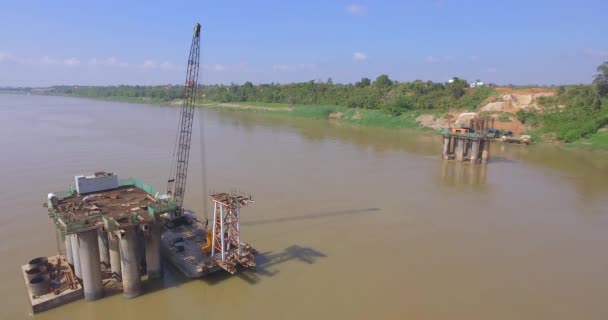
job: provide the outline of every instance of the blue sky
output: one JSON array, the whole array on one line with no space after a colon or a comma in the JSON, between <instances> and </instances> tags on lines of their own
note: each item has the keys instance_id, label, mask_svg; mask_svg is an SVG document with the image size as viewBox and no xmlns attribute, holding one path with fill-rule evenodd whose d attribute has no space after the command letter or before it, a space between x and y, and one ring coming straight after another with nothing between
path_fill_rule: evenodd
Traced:
<instances>
[{"instance_id":1,"label":"blue sky","mask_svg":"<svg viewBox=\"0 0 608 320\"><path fill-rule=\"evenodd\" d=\"M102 85L182 83L185 77L185 66L194 22L203 24L201 47L202 57L202 79L203 83L286 82L332 79L336 82L353 82L363 77L373 78L385 72L398 81L421 80L444 81L454 76L504 84L547 84L590 83L598 64L608 60L608 0L568 1L407 0L401 1L101 1L23 1L3 0L0 6L0 86L42 86L60 84Z\"/></svg>"}]
</instances>

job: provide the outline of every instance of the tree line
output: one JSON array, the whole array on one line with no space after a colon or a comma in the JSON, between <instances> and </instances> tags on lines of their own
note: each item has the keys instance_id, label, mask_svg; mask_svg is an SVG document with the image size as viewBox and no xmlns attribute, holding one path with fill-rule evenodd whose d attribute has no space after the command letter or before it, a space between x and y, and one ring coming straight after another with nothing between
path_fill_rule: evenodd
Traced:
<instances>
[{"instance_id":1,"label":"tree line","mask_svg":"<svg viewBox=\"0 0 608 320\"><path fill-rule=\"evenodd\" d=\"M311 81L299 83L281 84L275 83L255 85L248 81L243 84L217 85L206 85L201 87L199 101L227 103L236 102L279 103L294 105L338 105L351 108L380 109L394 115L410 110L439 111L446 111L450 108L474 108L492 93L492 89L486 88L468 89L468 81L454 77L449 83L439 83L428 81L399 82L390 79L388 75L380 75L374 80L363 78L352 84L334 84L330 77L326 82ZM57 94L100 98L123 97L146 97L166 101L183 98L184 90L183 86L166 85L168 86L124 86L90 87L66 86L55 87Z\"/></svg>"}]
</instances>

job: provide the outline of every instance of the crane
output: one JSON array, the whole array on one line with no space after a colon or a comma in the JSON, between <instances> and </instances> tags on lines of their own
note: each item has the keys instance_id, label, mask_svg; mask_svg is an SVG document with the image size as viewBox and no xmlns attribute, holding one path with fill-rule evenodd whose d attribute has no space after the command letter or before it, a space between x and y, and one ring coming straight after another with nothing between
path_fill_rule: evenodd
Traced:
<instances>
[{"instance_id":1,"label":"crane","mask_svg":"<svg viewBox=\"0 0 608 320\"><path fill-rule=\"evenodd\" d=\"M175 206L174 218L183 215L183 204L186 188L186 184L190 149L194 111L198 81L200 58L200 33L201 25L196 22L194 30L187 66L187 75L184 87L184 97L180 113L180 120L177 133L177 137L173 157L173 163L167 187L167 194L172 196Z\"/></svg>"}]
</instances>

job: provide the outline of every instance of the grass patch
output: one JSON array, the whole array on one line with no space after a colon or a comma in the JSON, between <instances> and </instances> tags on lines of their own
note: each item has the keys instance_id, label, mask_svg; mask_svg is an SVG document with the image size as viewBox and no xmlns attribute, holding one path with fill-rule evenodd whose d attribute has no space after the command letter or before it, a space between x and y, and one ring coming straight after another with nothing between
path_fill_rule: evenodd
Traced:
<instances>
[{"instance_id":1,"label":"grass patch","mask_svg":"<svg viewBox=\"0 0 608 320\"><path fill-rule=\"evenodd\" d=\"M595 150L608 150L608 132L597 132L599 133L592 134L587 138L580 139L576 141L567 145L574 147L580 147Z\"/></svg>"},{"instance_id":2,"label":"grass patch","mask_svg":"<svg viewBox=\"0 0 608 320\"><path fill-rule=\"evenodd\" d=\"M477 88L471 89L463 96L459 99L457 103L458 107L469 110L475 110L481 106L482 102L486 100L489 97L498 93L495 89L488 87L479 87Z\"/></svg>"},{"instance_id":3,"label":"grass patch","mask_svg":"<svg viewBox=\"0 0 608 320\"><path fill-rule=\"evenodd\" d=\"M313 119L327 119L330 114L336 112L340 111L344 111L346 108L338 106L318 105L301 105L299 106L295 106L292 111L287 111L286 114L301 117Z\"/></svg>"},{"instance_id":4,"label":"grass patch","mask_svg":"<svg viewBox=\"0 0 608 320\"><path fill-rule=\"evenodd\" d=\"M541 131L537 129L538 130L526 130L522 132L522 135L529 135L531 138L531 142L534 143L538 143L542 141L542 135Z\"/></svg>"},{"instance_id":5,"label":"grass patch","mask_svg":"<svg viewBox=\"0 0 608 320\"><path fill-rule=\"evenodd\" d=\"M418 128L419 124L416 120L418 113L414 112L405 112L398 116L392 116L380 110L369 110L363 109L353 110L351 109L349 113L345 115L341 122L346 123L365 126L372 126L390 128Z\"/></svg>"},{"instance_id":6,"label":"grass patch","mask_svg":"<svg viewBox=\"0 0 608 320\"><path fill-rule=\"evenodd\" d=\"M287 108L291 107L291 105L287 103L278 103L258 102L231 102L228 104L232 104L246 106L251 106L269 108Z\"/></svg>"},{"instance_id":7,"label":"grass patch","mask_svg":"<svg viewBox=\"0 0 608 320\"><path fill-rule=\"evenodd\" d=\"M398 116L393 116L381 110L358 109L332 105L299 105L294 107L292 111L282 111L283 114L293 116L314 119L328 119L330 114L339 112L343 114L338 122L342 123L356 125L375 127L394 128L417 128L420 126L416 120L418 113L410 111L405 112Z\"/></svg>"},{"instance_id":8,"label":"grass patch","mask_svg":"<svg viewBox=\"0 0 608 320\"><path fill-rule=\"evenodd\" d=\"M498 119L499 121L504 122L511 122L511 118L510 118L509 114L505 113L501 113L500 115L499 113Z\"/></svg>"}]
</instances>

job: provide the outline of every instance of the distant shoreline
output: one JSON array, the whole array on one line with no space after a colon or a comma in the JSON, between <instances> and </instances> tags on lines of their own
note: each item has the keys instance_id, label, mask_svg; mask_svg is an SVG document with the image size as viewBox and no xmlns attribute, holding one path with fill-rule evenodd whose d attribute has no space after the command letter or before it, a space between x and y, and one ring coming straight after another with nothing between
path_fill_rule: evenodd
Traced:
<instances>
[{"instance_id":1,"label":"distant shoreline","mask_svg":"<svg viewBox=\"0 0 608 320\"><path fill-rule=\"evenodd\" d=\"M348 125L374 127L394 129L414 129L429 132L435 132L435 129L423 125L418 121L421 114L416 111L405 112L398 116L393 116L379 110L357 109L334 105L291 105L276 103L250 103L246 102L228 103L205 101L197 103L195 107L216 108L253 112L268 112L282 115L329 121ZM158 106L177 107L181 106L181 99L167 101L148 97L94 97L48 94L49 95L35 94L41 96L58 96L72 98L81 98L102 101L152 105ZM597 143L590 139L582 139L572 143L567 143L552 141L536 141L535 143L559 145L566 148L578 148L596 151L607 151L602 143ZM446 114L434 114L431 118L441 119ZM605 130L597 134L608 136ZM25 94L20 92L14 94Z\"/></svg>"}]
</instances>

